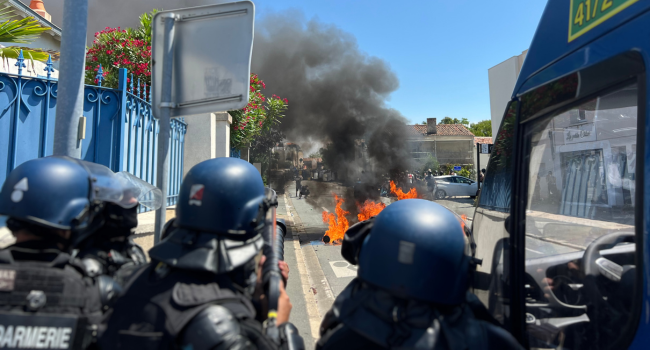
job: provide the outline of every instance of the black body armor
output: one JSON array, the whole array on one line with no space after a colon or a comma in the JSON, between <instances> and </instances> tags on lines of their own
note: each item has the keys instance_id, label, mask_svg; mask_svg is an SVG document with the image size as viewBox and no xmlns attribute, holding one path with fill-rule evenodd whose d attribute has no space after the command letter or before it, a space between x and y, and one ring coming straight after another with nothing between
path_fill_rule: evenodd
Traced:
<instances>
[{"instance_id":1,"label":"black body armor","mask_svg":"<svg viewBox=\"0 0 650 350\"><path fill-rule=\"evenodd\" d=\"M355 278L337 298L332 309L326 314L320 329L321 338L317 344L317 349L423 349L447 350L464 349L523 349L506 331L490 322L477 319L468 304L456 306L434 306L416 301L399 299L382 290L370 286Z\"/></svg>"},{"instance_id":2,"label":"black body armor","mask_svg":"<svg viewBox=\"0 0 650 350\"><path fill-rule=\"evenodd\" d=\"M142 248L138 245L129 237L121 237L101 242L96 242L88 247L80 251L78 256L84 264L87 274L91 276L106 275L111 277L119 284L124 286L131 275L142 265L147 264L146 255Z\"/></svg>"},{"instance_id":3,"label":"black body armor","mask_svg":"<svg viewBox=\"0 0 650 350\"><path fill-rule=\"evenodd\" d=\"M255 320L256 311L251 301L234 287L227 274L216 274L204 271L195 271L172 268L163 263L153 262L137 271L129 283L124 297L118 300L113 309L107 325L107 330L100 339L100 347L105 348L130 349L178 349L182 348L203 349L255 348L260 349L276 349L277 347L272 341L264 336L261 324Z\"/></svg>"},{"instance_id":4,"label":"black body armor","mask_svg":"<svg viewBox=\"0 0 650 350\"><path fill-rule=\"evenodd\" d=\"M102 315L102 296L97 282L84 274L84 268L79 261L60 251L53 245L43 241L37 241L13 245L0 252L0 347L6 348L80 349L84 349L94 342Z\"/></svg>"}]
</instances>

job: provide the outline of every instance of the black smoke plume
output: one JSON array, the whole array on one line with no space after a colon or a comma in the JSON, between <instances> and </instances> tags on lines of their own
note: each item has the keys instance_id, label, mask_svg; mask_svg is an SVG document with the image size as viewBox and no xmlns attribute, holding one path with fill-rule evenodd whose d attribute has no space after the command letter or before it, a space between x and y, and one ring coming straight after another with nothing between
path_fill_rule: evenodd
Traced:
<instances>
[{"instance_id":1,"label":"black smoke plume","mask_svg":"<svg viewBox=\"0 0 650 350\"><path fill-rule=\"evenodd\" d=\"M319 140L328 146L328 151L338 156L337 164L329 164L344 172L360 165L355 162L355 152L359 151L358 140L365 139L368 157L374 165L375 174L386 173L392 169L406 169L409 157L405 145L406 130L404 117L396 110L388 108L385 102L399 86L398 78L385 61L362 52L353 36L334 26L325 24L314 19L307 21L298 12L268 15L256 23L252 68L267 84L266 94L275 94L289 99L289 109L281 127L291 140Z\"/></svg>"}]
</instances>

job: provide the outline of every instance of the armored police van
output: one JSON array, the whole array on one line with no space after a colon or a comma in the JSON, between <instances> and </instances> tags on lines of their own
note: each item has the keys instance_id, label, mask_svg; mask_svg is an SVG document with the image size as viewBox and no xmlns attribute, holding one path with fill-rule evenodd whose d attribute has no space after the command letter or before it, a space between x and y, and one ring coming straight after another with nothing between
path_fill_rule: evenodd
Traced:
<instances>
[{"instance_id":1,"label":"armored police van","mask_svg":"<svg viewBox=\"0 0 650 350\"><path fill-rule=\"evenodd\" d=\"M529 50L496 138L473 223L476 257L483 260L473 277L473 289L495 318L524 345L532 349L650 349L650 244L647 235L650 224L650 186L644 184L645 174L650 174L650 138L646 66L650 66L650 1L632 0L549 0Z\"/></svg>"}]
</instances>

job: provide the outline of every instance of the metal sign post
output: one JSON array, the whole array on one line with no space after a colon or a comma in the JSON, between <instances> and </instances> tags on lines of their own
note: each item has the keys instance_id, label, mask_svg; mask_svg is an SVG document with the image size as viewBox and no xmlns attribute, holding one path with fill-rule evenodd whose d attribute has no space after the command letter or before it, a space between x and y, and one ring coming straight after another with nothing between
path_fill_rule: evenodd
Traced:
<instances>
[{"instance_id":1,"label":"metal sign post","mask_svg":"<svg viewBox=\"0 0 650 350\"><path fill-rule=\"evenodd\" d=\"M53 154L81 158L81 146L78 138L79 132L79 122L83 114L85 63L86 38L88 7L88 0L64 0L63 26L64 30L61 45L61 53L58 88L58 95L54 135Z\"/></svg>"},{"instance_id":2,"label":"metal sign post","mask_svg":"<svg viewBox=\"0 0 650 350\"><path fill-rule=\"evenodd\" d=\"M481 176L480 169L480 153L482 144L478 144L477 142L477 167L476 171L477 177L477 188L480 192L481 187L480 174Z\"/></svg>"},{"instance_id":3,"label":"metal sign post","mask_svg":"<svg viewBox=\"0 0 650 350\"><path fill-rule=\"evenodd\" d=\"M174 29L176 18L175 13L163 13L164 25L163 59L162 64L163 68L161 94L162 102L160 103L159 116L158 114L160 128L158 141L157 174L156 180L159 188L162 192L163 206L156 211L155 220L155 227L154 244L157 244L160 240L162 229L166 221L167 200L168 186L169 158L170 117L173 104L171 101L172 95L172 80L174 52Z\"/></svg>"},{"instance_id":4,"label":"metal sign post","mask_svg":"<svg viewBox=\"0 0 650 350\"><path fill-rule=\"evenodd\" d=\"M152 36L152 108L154 117L159 119L160 125L158 141L157 184L165 199L165 205L155 213L155 243L159 243L161 232L166 220L166 212L168 188L170 118L241 109L248 103L250 84L250 61L252 53L254 14L254 5L250 0L230 3L204 6L159 12L154 16ZM189 198L178 198L179 203Z\"/></svg>"}]
</instances>

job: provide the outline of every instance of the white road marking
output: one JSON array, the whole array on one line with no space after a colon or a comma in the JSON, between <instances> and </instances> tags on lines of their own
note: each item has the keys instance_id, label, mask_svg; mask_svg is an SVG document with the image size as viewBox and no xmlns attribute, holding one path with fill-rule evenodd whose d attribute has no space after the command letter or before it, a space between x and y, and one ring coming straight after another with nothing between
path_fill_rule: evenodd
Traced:
<instances>
[{"instance_id":1,"label":"white road marking","mask_svg":"<svg viewBox=\"0 0 650 350\"><path fill-rule=\"evenodd\" d=\"M534 253L541 254L545 254L543 253L529 248L525 248L525 249Z\"/></svg>"},{"instance_id":2,"label":"white road marking","mask_svg":"<svg viewBox=\"0 0 650 350\"><path fill-rule=\"evenodd\" d=\"M341 260L343 261L330 261L329 263L337 278L353 277L357 277L357 266L351 265L347 261Z\"/></svg>"},{"instance_id":3,"label":"white road marking","mask_svg":"<svg viewBox=\"0 0 650 350\"><path fill-rule=\"evenodd\" d=\"M306 307L312 338L316 342L320 337L319 330L322 317L319 312L316 298L312 291L312 287L311 279L307 271L307 267L302 249L300 245L299 236L299 232L293 232L294 235L293 242L301 285L306 303ZM288 216L290 216L291 226L295 227L295 220L289 208L287 195L285 193L285 205Z\"/></svg>"},{"instance_id":4,"label":"white road marking","mask_svg":"<svg viewBox=\"0 0 650 350\"><path fill-rule=\"evenodd\" d=\"M329 210L324 207L322 207L323 210L327 212L329 212Z\"/></svg>"}]
</instances>

